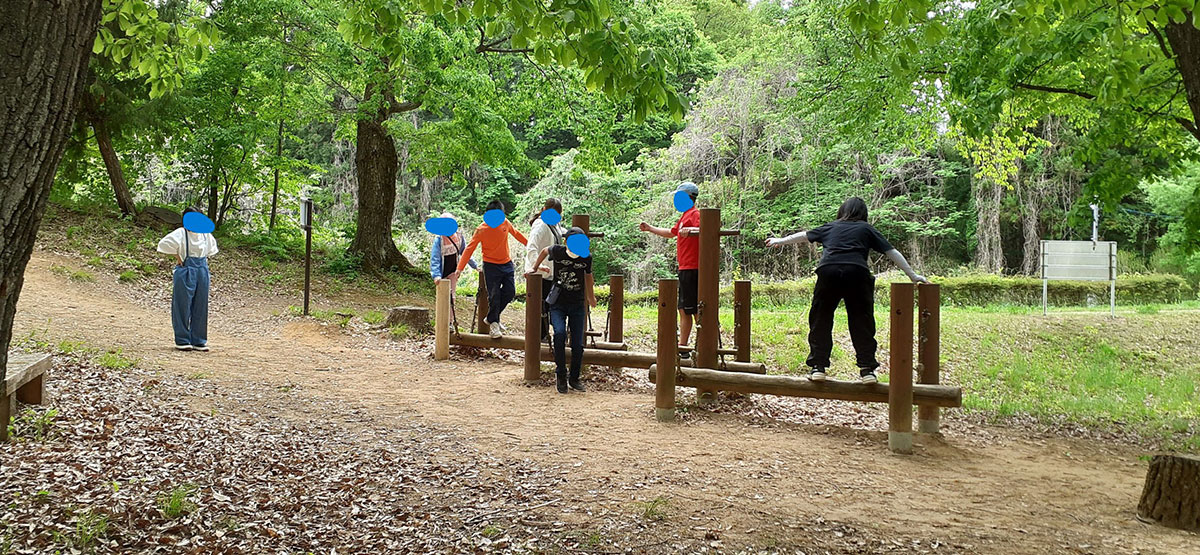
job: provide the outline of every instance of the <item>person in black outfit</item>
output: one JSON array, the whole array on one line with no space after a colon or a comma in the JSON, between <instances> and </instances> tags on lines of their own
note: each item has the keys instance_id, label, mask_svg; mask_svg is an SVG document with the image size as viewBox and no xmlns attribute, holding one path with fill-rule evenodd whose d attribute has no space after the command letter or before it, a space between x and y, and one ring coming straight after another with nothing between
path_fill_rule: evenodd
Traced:
<instances>
[{"instance_id":1,"label":"person in black outfit","mask_svg":"<svg viewBox=\"0 0 1200 555\"><path fill-rule=\"evenodd\" d=\"M855 197L845 200L839 209L836 220L811 230L799 232L784 238L767 238L767 247L776 247L788 244L821 243L824 251L816 271L817 277L809 317L809 380L824 381L827 376L832 348L832 331L835 311L841 301L845 301L849 328L862 383L876 383L879 364L875 356L877 348L873 307L874 279L866 260L871 250L886 254L914 283L929 282L926 278L914 272L901 253L867 222L868 210L862 198Z\"/></svg>"},{"instance_id":2,"label":"person in black outfit","mask_svg":"<svg viewBox=\"0 0 1200 555\"><path fill-rule=\"evenodd\" d=\"M587 306L596 307L592 269L592 257L579 255L563 245L552 245L542 250L534 264L535 268L543 268L542 263L549 258L553 263L553 289L547 300L550 305L550 318L553 331L553 349L555 354L557 391L566 394L569 387L581 392L585 389L580 379L584 349L585 332L587 327ZM569 328L572 354L568 376L565 352L568 329ZM570 238L585 233L580 227L571 227L564 236L570 245Z\"/></svg>"}]
</instances>

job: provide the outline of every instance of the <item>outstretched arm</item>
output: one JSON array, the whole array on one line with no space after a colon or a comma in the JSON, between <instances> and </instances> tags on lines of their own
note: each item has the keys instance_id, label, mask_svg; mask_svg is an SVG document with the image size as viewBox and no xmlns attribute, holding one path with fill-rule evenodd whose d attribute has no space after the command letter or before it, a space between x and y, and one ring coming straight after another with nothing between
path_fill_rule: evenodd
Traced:
<instances>
[{"instance_id":1,"label":"outstretched arm","mask_svg":"<svg viewBox=\"0 0 1200 555\"><path fill-rule=\"evenodd\" d=\"M895 265L899 268L915 283L930 283L925 277L915 273L902 254L898 250L893 248L885 253L888 258L892 260Z\"/></svg>"},{"instance_id":2,"label":"outstretched arm","mask_svg":"<svg viewBox=\"0 0 1200 555\"><path fill-rule=\"evenodd\" d=\"M641 231L648 232L661 237L668 238L674 237L670 230L653 226L645 222L640 222L639 228Z\"/></svg>"},{"instance_id":3,"label":"outstretched arm","mask_svg":"<svg viewBox=\"0 0 1200 555\"><path fill-rule=\"evenodd\" d=\"M806 245L810 244L808 237L808 231L803 230L783 238L767 238L766 243L767 247L778 247L790 244L797 244Z\"/></svg>"},{"instance_id":4,"label":"outstretched arm","mask_svg":"<svg viewBox=\"0 0 1200 555\"><path fill-rule=\"evenodd\" d=\"M540 271L542 262L548 257L549 247L546 248L542 249L536 259L530 272Z\"/></svg>"}]
</instances>

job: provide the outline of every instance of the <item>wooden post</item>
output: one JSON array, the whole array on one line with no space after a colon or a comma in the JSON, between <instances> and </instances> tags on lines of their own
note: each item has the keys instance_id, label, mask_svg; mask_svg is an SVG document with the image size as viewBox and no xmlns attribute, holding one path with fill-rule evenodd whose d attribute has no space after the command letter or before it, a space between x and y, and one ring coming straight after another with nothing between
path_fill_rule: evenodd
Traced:
<instances>
[{"instance_id":1,"label":"wooden post","mask_svg":"<svg viewBox=\"0 0 1200 555\"><path fill-rule=\"evenodd\" d=\"M698 271L698 305L696 319L695 361L698 368L717 368L717 349L719 329L719 263L721 222L719 209L711 208L700 209L700 226ZM697 389L697 404L703 406L713 403L716 396L714 391Z\"/></svg>"},{"instance_id":2,"label":"wooden post","mask_svg":"<svg viewBox=\"0 0 1200 555\"><path fill-rule=\"evenodd\" d=\"M912 388L913 366L913 319L914 283L892 283L890 291L890 330L889 334L890 356L889 385L889 431L888 438L889 448L895 453L912 453L912 417L913 395Z\"/></svg>"},{"instance_id":3,"label":"wooden post","mask_svg":"<svg viewBox=\"0 0 1200 555\"><path fill-rule=\"evenodd\" d=\"M571 226L581 228L586 233L590 232L590 214L572 214Z\"/></svg>"},{"instance_id":4,"label":"wooden post","mask_svg":"<svg viewBox=\"0 0 1200 555\"><path fill-rule=\"evenodd\" d=\"M613 343L623 343L624 282L623 275L616 274L610 276L610 295L609 308L608 331L607 341Z\"/></svg>"},{"instance_id":5,"label":"wooden post","mask_svg":"<svg viewBox=\"0 0 1200 555\"><path fill-rule=\"evenodd\" d=\"M488 293L485 276L481 265L478 274L477 307L477 328L478 333L485 334L489 333L488 326L486 319L489 310Z\"/></svg>"},{"instance_id":6,"label":"wooden post","mask_svg":"<svg viewBox=\"0 0 1200 555\"><path fill-rule=\"evenodd\" d=\"M940 286L935 284L921 284L917 287L918 293L918 366L920 370L917 383L931 385L940 384ZM940 412L937 407L921 405L918 408L918 432L931 434L938 433L940 428Z\"/></svg>"},{"instance_id":7,"label":"wooden post","mask_svg":"<svg viewBox=\"0 0 1200 555\"><path fill-rule=\"evenodd\" d=\"M751 324L750 318L751 308L751 282L747 280L736 280L734 284L735 335L734 340L736 353L735 360L741 362L750 362Z\"/></svg>"},{"instance_id":8,"label":"wooden post","mask_svg":"<svg viewBox=\"0 0 1200 555\"><path fill-rule=\"evenodd\" d=\"M674 279L663 279L659 281L658 312L657 362L656 389L656 417L658 421L665 422L675 420L675 377L678 358L677 344L678 340L677 329L678 322L677 311L678 282Z\"/></svg>"},{"instance_id":9,"label":"wooden post","mask_svg":"<svg viewBox=\"0 0 1200 555\"><path fill-rule=\"evenodd\" d=\"M450 289L451 283L449 279L442 279L437 282L436 289L435 316L435 349L434 356L435 360L445 360L449 359L450 325L450 312L451 308L450 297L451 293Z\"/></svg>"},{"instance_id":10,"label":"wooden post","mask_svg":"<svg viewBox=\"0 0 1200 555\"><path fill-rule=\"evenodd\" d=\"M16 401L15 396L4 394L6 389L2 381L0 384L0 442L6 442L8 439L8 430L12 417L16 411L14 410Z\"/></svg>"},{"instance_id":11,"label":"wooden post","mask_svg":"<svg viewBox=\"0 0 1200 555\"><path fill-rule=\"evenodd\" d=\"M610 276L610 296L608 305L607 332L606 341L613 344L623 344L624 281L623 275L615 274ZM619 373L622 367L614 366L609 369L615 373Z\"/></svg>"},{"instance_id":12,"label":"wooden post","mask_svg":"<svg viewBox=\"0 0 1200 555\"><path fill-rule=\"evenodd\" d=\"M538 273L526 273L525 277L526 281L525 334L524 341L525 354L524 365L524 379L526 383L536 383L540 381L541 372L540 361L540 330L542 307L542 279Z\"/></svg>"}]
</instances>

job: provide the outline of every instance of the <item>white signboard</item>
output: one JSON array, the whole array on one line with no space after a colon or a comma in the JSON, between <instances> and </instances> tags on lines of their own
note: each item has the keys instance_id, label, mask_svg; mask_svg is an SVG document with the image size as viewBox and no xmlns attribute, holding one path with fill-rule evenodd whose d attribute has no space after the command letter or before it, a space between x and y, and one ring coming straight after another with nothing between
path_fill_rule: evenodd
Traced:
<instances>
[{"instance_id":1,"label":"white signboard","mask_svg":"<svg viewBox=\"0 0 1200 555\"><path fill-rule=\"evenodd\" d=\"M1110 241L1041 241L1041 251L1042 265L1041 276L1043 280L1043 303L1044 315L1047 310L1048 280L1110 281L1110 313L1115 314L1115 283L1117 272L1117 243Z\"/></svg>"},{"instance_id":2,"label":"white signboard","mask_svg":"<svg viewBox=\"0 0 1200 555\"><path fill-rule=\"evenodd\" d=\"M301 198L301 202L300 225L302 229L308 229L311 227L312 215L312 209L313 205L311 199Z\"/></svg>"}]
</instances>

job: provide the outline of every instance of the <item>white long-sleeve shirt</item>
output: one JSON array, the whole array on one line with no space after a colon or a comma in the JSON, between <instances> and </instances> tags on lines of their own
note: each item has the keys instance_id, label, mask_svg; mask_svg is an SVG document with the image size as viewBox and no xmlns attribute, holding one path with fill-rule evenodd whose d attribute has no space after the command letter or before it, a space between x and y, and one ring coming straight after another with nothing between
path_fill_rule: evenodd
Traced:
<instances>
[{"instance_id":1,"label":"white long-sleeve shirt","mask_svg":"<svg viewBox=\"0 0 1200 555\"><path fill-rule=\"evenodd\" d=\"M188 257L211 257L219 252L215 238L210 233L201 233L187 232L181 227L171 232L160 240L157 247L157 251L164 254L176 255L181 259ZM187 242L185 246L185 234Z\"/></svg>"},{"instance_id":2,"label":"white long-sleeve shirt","mask_svg":"<svg viewBox=\"0 0 1200 555\"><path fill-rule=\"evenodd\" d=\"M548 258L543 262L543 266L550 269L550 273L538 271L533 267L540 253L543 249L556 244L555 231L558 233L558 237L562 237L563 232L557 225L553 231L544 221L539 218L534 222L526 244L525 273L535 272L545 278L551 278L553 274L553 262Z\"/></svg>"}]
</instances>

